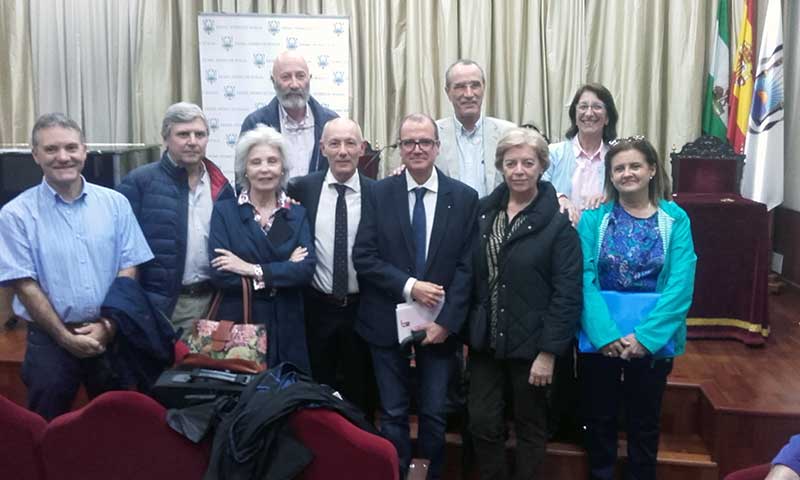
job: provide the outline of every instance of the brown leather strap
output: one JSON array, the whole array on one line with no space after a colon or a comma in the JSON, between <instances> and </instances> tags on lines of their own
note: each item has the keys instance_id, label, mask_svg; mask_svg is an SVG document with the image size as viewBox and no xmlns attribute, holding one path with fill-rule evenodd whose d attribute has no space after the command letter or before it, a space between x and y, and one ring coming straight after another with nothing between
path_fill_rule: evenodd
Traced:
<instances>
[{"instance_id":1,"label":"brown leather strap","mask_svg":"<svg viewBox=\"0 0 800 480\"><path fill-rule=\"evenodd\" d=\"M217 314L223 297L223 293L221 289L217 289L214 295L208 312L205 319L212 320L216 320Z\"/></svg>"},{"instance_id":2,"label":"brown leather strap","mask_svg":"<svg viewBox=\"0 0 800 480\"><path fill-rule=\"evenodd\" d=\"M252 295L252 287L250 277L245 276L241 276L243 303L243 323L247 324L251 323L252 313L251 307ZM218 289L215 293L207 315L205 319L212 320L216 320L219 308L224 294L222 289Z\"/></svg>"},{"instance_id":3,"label":"brown leather strap","mask_svg":"<svg viewBox=\"0 0 800 480\"><path fill-rule=\"evenodd\" d=\"M231 334L234 324L235 323L231 321L222 320L217 322L217 329L213 332L212 337L211 350L216 352L223 351L227 342L231 339Z\"/></svg>"}]
</instances>

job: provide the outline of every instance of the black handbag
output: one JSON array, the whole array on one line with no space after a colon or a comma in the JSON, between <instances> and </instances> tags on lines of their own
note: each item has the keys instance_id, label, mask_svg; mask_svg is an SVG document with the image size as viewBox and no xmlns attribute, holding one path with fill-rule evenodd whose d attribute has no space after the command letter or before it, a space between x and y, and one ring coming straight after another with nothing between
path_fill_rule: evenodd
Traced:
<instances>
[{"instance_id":1,"label":"black handbag","mask_svg":"<svg viewBox=\"0 0 800 480\"><path fill-rule=\"evenodd\" d=\"M194 369L174 369L163 372L156 382L152 390L152 395L156 400L167 408L183 408L212 401L221 396L231 396L238 397L254 376L250 374L236 373L206 369L196 368Z\"/></svg>"}]
</instances>

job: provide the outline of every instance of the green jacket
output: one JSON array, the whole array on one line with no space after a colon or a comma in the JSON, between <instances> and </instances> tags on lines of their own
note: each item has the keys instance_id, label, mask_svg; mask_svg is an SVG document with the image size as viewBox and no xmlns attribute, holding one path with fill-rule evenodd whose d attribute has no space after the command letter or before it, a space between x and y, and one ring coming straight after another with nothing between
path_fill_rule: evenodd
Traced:
<instances>
[{"instance_id":1,"label":"green jacket","mask_svg":"<svg viewBox=\"0 0 800 480\"><path fill-rule=\"evenodd\" d=\"M651 352L659 351L670 339L674 340L676 357L684 352L686 337L686 317L692 301L697 258L695 254L688 215L675 202L662 200L658 207L658 225L664 249L664 265L658 279L656 289L661 295L651 314L634 329L638 341ZM593 345L599 348L621 337L600 293L597 265L598 258L614 202L608 202L597 209L583 212L578 227L584 258L583 290L584 307L581 319L581 328L585 331Z\"/></svg>"}]
</instances>

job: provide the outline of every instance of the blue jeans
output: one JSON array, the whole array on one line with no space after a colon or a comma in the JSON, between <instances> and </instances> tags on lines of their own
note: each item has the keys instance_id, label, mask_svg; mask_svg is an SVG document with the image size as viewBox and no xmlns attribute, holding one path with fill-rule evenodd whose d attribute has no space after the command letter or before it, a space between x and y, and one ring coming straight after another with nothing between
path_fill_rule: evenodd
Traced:
<instances>
[{"instance_id":1,"label":"blue jeans","mask_svg":"<svg viewBox=\"0 0 800 480\"><path fill-rule=\"evenodd\" d=\"M108 390L119 388L120 380L113 375L105 354L96 357L81 359L75 357L59 345L45 332L31 323L28 323L27 346L21 374L28 391L28 408L42 416L48 421L70 410L79 387L84 383L88 396L92 398Z\"/></svg>"},{"instance_id":2,"label":"blue jeans","mask_svg":"<svg viewBox=\"0 0 800 480\"><path fill-rule=\"evenodd\" d=\"M428 478L437 479L441 477L444 461L446 416L445 408L452 358L455 354L451 345L416 346L417 399L419 424L418 437L418 457L430 460ZM412 457L409 430L410 380L411 372L409 360L398 347L381 347L370 345L376 379L380 397L381 411L380 427L383 435L392 442L398 452L401 474L400 478L405 478Z\"/></svg>"}]
</instances>

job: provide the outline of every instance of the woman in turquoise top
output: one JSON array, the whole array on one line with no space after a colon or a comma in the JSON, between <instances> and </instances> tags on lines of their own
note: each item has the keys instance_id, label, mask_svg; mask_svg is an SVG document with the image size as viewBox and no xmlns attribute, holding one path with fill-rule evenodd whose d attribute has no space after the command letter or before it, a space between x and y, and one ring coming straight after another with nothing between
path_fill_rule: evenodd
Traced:
<instances>
[{"instance_id":1,"label":"woman in turquoise top","mask_svg":"<svg viewBox=\"0 0 800 480\"><path fill-rule=\"evenodd\" d=\"M584 257L584 308L580 326L599 352L579 354L579 359L586 443L592 479L613 479L617 448L617 414L620 402L625 404L628 448L628 478L655 479L661 401L667 378L672 369L672 358L658 352L672 340L675 356L683 353L686 336L686 316L692 300L696 260L688 215L672 199L665 169L652 145L641 136L613 141L605 159L605 191L608 201L598 209L584 211L578 226ZM600 290L627 292L655 292L660 294L656 305L629 335L622 335L611 317Z\"/></svg>"}]
</instances>

